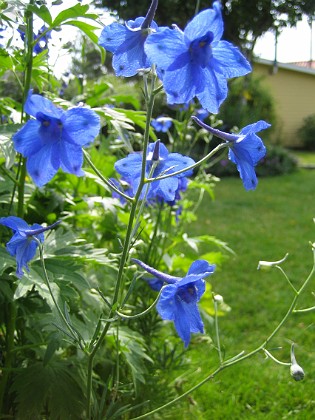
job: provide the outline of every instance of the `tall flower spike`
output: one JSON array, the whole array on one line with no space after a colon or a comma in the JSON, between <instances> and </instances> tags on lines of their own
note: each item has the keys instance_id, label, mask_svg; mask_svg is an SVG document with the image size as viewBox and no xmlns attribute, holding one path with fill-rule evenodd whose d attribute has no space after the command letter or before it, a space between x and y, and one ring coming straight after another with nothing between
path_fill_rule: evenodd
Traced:
<instances>
[{"instance_id":1,"label":"tall flower spike","mask_svg":"<svg viewBox=\"0 0 315 420\"><path fill-rule=\"evenodd\" d=\"M144 44L149 32L158 30L158 26L153 20L158 1L156 0L152 0L152 2L146 17L139 17L134 20L129 20L123 25L117 22L116 22L104 27L99 39L99 44L113 54L113 66L116 76L130 77L135 75L142 69L150 68L151 65L144 50Z\"/></svg>"},{"instance_id":2,"label":"tall flower spike","mask_svg":"<svg viewBox=\"0 0 315 420\"><path fill-rule=\"evenodd\" d=\"M95 112L89 109L81 107L75 107L66 111L53 105L51 101L30 91L25 106L25 112L35 118L28 121L12 138L14 143L15 150L27 158L27 169L35 184L40 187L44 185L53 178L60 167L65 172L80 176L85 175L82 170L83 158L82 147L91 143L98 134L100 129L100 118Z\"/></svg>"},{"instance_id":3,"label":"tall flower spike","mask_svg":"<svg viewBox=\"0 0 315 420\"><path fill-rule=\"evenodd\" d=\"M245 75L251 71L250 64L237 48L228 42L220 40L223 34L223 22L219 2L214 2L212 9L206 9L198 14L190 21L183 32L174 24L173 29L163 28L149 36L145 44L145 51L151 62L157 66L159 76L162 80L169 104L184 104L197 97L203 108L213 113L217 113L220 105L227 96L227 79Z\"/></svg>"},{"instance_id":4,"label":"tall flower spike","mask_svg":"<svg viewBox=\"0 0 315 420\"><path fill-rule=\"evenodd\" d=\"M16 256L17 268L16 273L18 277L22 277L24 273L23 268L29 271L28 262L34 258L38 244L34 237L42 243L44 240L44 232L53 228L61 222L59 221L47 227L43 227L38 224L29 225L21 218L13 216L0 218L0 224L1 224L13 230L13 235L9 242L6 245L7 250L11 256Z\"/></svg>"},{"instance_id":5,"label":"tall flower spike","mask_svg":"<svg viewBox=\"0 0 315 420\"><path fill-rule=\"evenodd\" d=\"M192 119L199 125L214 135L226 141L229 147L229 154L228 156L231 161L236 164L238 170L244 186L246 190L251 190L256 188L258 182L254 167L266 155L266 149L261 139L255 134L260 131L269 128L270 124L262 120L244 127L238 134L229 134L213 128L207 125L197 118L193 116Z\"/></svg>"},{"instance_id":6,"label":"tall flower spike","mask_svg":"<svg viewBox=\"0 0 315 420\"><path fill-rule=\"evenodd\" d=\"M204 278L212 274L215 269L215 265L210 265L206 260L198 260L192 263L187 274L183 278L171 276L161 272L151 267L137 259L131 259L149 273L153 275L157 279L167 284L163 288L157 306L157 310L163 320L173 321L176 330L179 336L187 347L190 341L191 333L203 333L203 323L198 308L198 303L205 290L205 283Z\"/></svg>"}]
</instances>

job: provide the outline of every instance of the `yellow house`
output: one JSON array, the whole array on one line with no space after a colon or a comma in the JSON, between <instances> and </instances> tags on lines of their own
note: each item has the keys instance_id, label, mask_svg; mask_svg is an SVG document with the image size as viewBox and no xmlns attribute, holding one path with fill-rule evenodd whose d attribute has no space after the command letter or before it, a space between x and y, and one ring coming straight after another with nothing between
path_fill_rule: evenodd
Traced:
<instances>
[{"instance_id":1,"label":"yellow house","mask_svg":"<svg viewBox=\"0 0 315 420\"><path fill-rule=\"evenodd\" d=\"M278 123L276 137L281 139L282 145L294 148L301 146L296 132L302 124L305 117L315 113L315 68L295 64L276 63L272 61L261 59L255 59L253 66L253 73L259 76L263 76L262 83L266 85L273 96L275 101Z\"/></svg>"}]
</instances>

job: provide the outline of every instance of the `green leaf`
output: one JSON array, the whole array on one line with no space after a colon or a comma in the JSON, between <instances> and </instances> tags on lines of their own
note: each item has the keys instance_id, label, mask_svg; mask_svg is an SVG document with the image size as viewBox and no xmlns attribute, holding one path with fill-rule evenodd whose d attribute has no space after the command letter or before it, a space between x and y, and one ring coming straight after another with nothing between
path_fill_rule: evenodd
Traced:
<instances>
[{"instance_id":1,"label":"green leaf","mask_svg":"<svg viewBox=\"0 0 315 420\"><path fill-rule=\"evenodd\" d=\"M87 14L86 12L88 11L89 7L88 5L82 5L78 3L74 6L60 12L54 20L50 26L54 27L58 26L69 19L75 19L79 17L82 17L91 19L96 20L98 19L98 15L94 14Z\"/></svg>"},{"instance_id":2,"label":"green leaf","mask_svg":"<svg viewBox=\"0 0 315 420\"><path fill-rule=\"evenodd\" d=\"M145 378L144 376L147 371L146 366L144 362L145 360L151 363L153 362L151 358L146 354L145 346L145 342L142 336L136 332L132 330L127 327L121 327L119 330L119 349L122 353L126 360L131 370L132 375L135 387L138 381L145 383ZM109 335L116 333L116 329L114 328L109 331Z\"/></svg>"},{"instance_id":3,"label":"green leaf","mask_svg":"<svg viewBox=\"0 0 315 420\"><path fill-rule=\"evenodd\" d=\"M93 32L98 29L100 29L98 27L94 26L91 25L81 21L70 20L65 22L65 25L69 25L77 27L88 36L88 37L94 44L98 45L98 36Z\"/></svg>"},{"instance_id":4,"label":"green leaf","mask_svg":"<svg viewBox=\"0 0 315 420\"><path fill-rule=\"evenodd\" d=\"M50 26L51 26L52 22L52 18L48 8L46 7L48 6L43 5L39 7L35 5L29 5L27 9L38 16L39 17L46 23Z\"/></svg>"},{"instance_id":5,"label":"green leaf","mask_svg":"<svg viewBox=\"0 0 315 420\"><path fill-rule=\"evenodd\" d=\"M30 365L18 371L14 376L14 381L12 386L12 390L16 396L17 410L16 416L25 420L30 420L42 418L44 412L49 412L49 418L52 420L63 420L84 418L83 414L85 399L81 384L85 380L79 376L77 365L78 361L74 364L71 360L65 361L51 361L46 365L39 362Z\"/></svg>"}]
</instances>

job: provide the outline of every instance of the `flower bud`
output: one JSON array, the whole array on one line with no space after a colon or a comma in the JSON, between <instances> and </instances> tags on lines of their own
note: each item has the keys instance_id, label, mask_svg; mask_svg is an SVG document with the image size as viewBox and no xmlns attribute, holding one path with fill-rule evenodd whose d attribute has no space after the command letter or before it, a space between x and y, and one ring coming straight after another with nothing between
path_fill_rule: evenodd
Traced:
<instances>
[{"instance_id":1,"label":"flower bud","mask_svg":"<svg viewBox=\"0 0 315 420\"><path fill-rule=\"evenodd\" d=\"M218 304L219 304L219 305L223 303L223 301L224 301L222 296L218 294L217 294L213 296L214 301Z\"/></svg>"},{"instance_id":2,"label":"flower bud","mask_svg":"<svg viewBox=\"0 0 315 420\"><path fill-rule=\"evenodd\" d=\"M271 262L267 261L259 261L258 268L257 266L258 271L260 269L268 270L275 266L280 264L285 261L288 256L288 252L281 260Z\"/></svg>"},{"instance_id":3,"label":"flower bud","mask_svg":"<svg viewBox=\"0 0 315 420\"><path fill-rule=\"evenodd\" d=\"M297 381L303 380L305 375L303 368L297 363L294 352L294 343L292 343L291 350L291 360L290 373L293 378Z\"/></svg>"},{"instance_id":4,"label":"flower bud","mask_svg":"<svg viewBox=\"0 0 315 420\"><path fill-rule=\"evenodd\" d=\"M296 363L290 366L290 373L294 380L299 381L304 379L305 374L303 368Z\"/></svg>"}]
</instances>

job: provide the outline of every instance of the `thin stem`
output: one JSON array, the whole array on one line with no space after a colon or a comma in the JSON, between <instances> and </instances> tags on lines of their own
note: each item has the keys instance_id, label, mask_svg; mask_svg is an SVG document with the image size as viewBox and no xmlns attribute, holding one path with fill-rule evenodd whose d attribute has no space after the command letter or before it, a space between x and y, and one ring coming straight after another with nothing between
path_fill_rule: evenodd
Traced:
<instances>
[{"instance_id":1,"label":"thin stem","mask_svg":"<svg viewBox=\"0 0 315 420\"><path fill-rule=\"evenodd\" d=\"M45 282L48 288L51 297L59 315L69 332L74 341L79 344L81 350L85 351L84 347L81 342L77 334L73 329L67 320L65 316L60 308L52 290L45 264L43 248L43 245L34 235L33 238L38 244L39 248L40 259L44 275Z\"/></svg>"},{"instance_id":2,"label":"thin stem","mask_svg":"<svg viewBox=\"0 0 315 420\"><path fill-rule=\"evenodd\" d=\"M221 143L200 160L195 163L180 170L173 172L171 172L167 174L161 175L155 178L149 178L145 179L145 183L151 182L168 178L174 176L176 176L197 167L217 153L220 150L226 147L228 147L228 143Z\"/></svg>"},{"instance_id":3,"label":"thin stem","mask_svg":"<svg viewBox=\"0 0 315 420\"><path fill-rule=\"evenodd\" d=\"M83 149L82 148L84 156L87 162L96 174L110 189L114 191L122 197L131 202L135 199L125 194L112 184L108 179L104 177L101 173L96 167L90 158L90 157L87 151Z\"/></svg>"},{"instance_id":4,"label":"thin stem","mask_svg":"<svg viewBox=\"0 0 315 420\"><path fill-rule=\"evenodd\" d=\"M263 348L262 350L263 350L268 357L278 364L285 366L291 366L291 363L286 362L282 362L280 361L276 358L267 350Z\"/></svg>"},{"instance_id":5,"label":"thin stem","mask_svg":"<svg viewBox=\"0 0 315 420\"><path fill-rule=\"evenodd\" d=\"M297 290L296 289L283 269L282 268L281 266L277 265L275 267L280 270L282 274L283 274L291 288L293 289L296 294L297 292Z\"/></svg>"},{"instance_id":6,"label":"thin stem","mask_svg":"<svg viewBox=\"0 0 315 420\"><path fill-rule=\"evenodd\" d=\"M218 321L218 304L215 298L213 297L214 306L215 316L215 326L216 338L218 354L219 356L220 366L222 365L223 361L221 349L220 338L219 328Z\"/></svg>"},{"instance_id":7,"label":"thin stem","mask_svg":"<svg viewBox=\"0 0 315 420\"><path fill-rule=\"evenodd\" d=\"M133 315L127 315L117 311L116 312L117 315L124 319L134 319L139 318L149 313L157 304L163 289L163 287L162 287L158 294L157 298L155 300L147 309L140 313Z\"/></svg>"}]
</instances>

